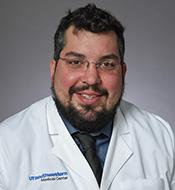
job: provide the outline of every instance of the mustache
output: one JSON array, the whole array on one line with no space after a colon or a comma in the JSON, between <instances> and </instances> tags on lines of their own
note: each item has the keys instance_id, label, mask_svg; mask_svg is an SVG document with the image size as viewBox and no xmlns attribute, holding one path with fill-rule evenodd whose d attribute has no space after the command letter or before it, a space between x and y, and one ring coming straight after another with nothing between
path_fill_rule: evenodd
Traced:
<instances>
[{"instance_id":1,"label":"mustache","mask_svg":"<svg viewBox=\"0 0 175 190\"><path fill-rule=\"evenodd\" d=\"M73 87L74 86L70 87L69 92L70 95L74 95L72 94L77 93L80 91L87 90L89 90L89 89L94 91L100 94L101 95L108 96L109 93L108 92L106 89L99 87L96 85L83 85L85 86Z\"/></svg>"}]
</instances>

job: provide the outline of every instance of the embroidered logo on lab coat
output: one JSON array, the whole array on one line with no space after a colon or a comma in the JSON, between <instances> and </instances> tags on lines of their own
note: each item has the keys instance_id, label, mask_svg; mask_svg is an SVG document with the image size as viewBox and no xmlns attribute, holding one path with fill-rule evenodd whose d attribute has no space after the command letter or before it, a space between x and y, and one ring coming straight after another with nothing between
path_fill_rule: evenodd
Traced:
<instances>
[{"instance_id":1,"label":"embroidered logo on lab coat","mask_svg":"<svg viewBox=\"0 0 175 190\"><path fill-rule=\"evenodd\" d=\"M29 181L36 181L40 180L41 182L52 181L64 180L68 179L68 172L64 171L65 172L55 172L47 173L43 173L39 175L33 175L29 176Z\"/></svg>"}]
</instances>

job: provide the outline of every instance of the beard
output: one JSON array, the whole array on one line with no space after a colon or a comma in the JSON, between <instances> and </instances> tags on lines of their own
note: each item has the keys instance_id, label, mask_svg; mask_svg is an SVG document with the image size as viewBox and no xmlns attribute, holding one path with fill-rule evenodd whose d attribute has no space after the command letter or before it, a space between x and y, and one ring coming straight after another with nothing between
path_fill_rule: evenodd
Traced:
<instances>
[{"instance_id":1,"label":"beard","mask_svg":"<svg viewBox=\"0 0 175 190\"><path fill-rule=\"evenodd\" d=\"M69 122L72 126L80 131L91 133L99 132L101 129L105 128L108 124L109 123L113 121L115 114L117 109L120 104L123 95L124 89L124 84L121 91L121 94L117 102L108 110L104 107L101 110L97 111L95 110L95 106L89 105L80 105L83 110L83 112L78 110L71 102L70 100L69 105L64 105L56 94L56 92L54 87L54 83L53 81L51 88L52 93L58 113ZM96 85L91 86L87 85L86 86L80 87L71 87L69 90L69 94L71 98L74 93L75 93L79 91L88 89L90 88L104 96L108 96L108 94L107 90L98 88ZM90 114L88 116L88 113L92 113Z\"/></svg>"}]
</instances>

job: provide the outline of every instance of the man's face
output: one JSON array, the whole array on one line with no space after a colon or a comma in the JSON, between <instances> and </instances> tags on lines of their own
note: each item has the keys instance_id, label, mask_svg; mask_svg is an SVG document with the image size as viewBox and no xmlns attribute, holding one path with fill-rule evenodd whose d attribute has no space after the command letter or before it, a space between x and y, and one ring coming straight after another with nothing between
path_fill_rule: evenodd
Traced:
<instances>
[{"instance_id":1,"label":"man's face","mask_svg":"<svg viewBox=\"0 0 175 190\"><path fill-rule=\"evenodd\" d=\"M50 68L51 77L52 83L52 87L62 109L64 109L63 114L69 121L69 114L70 116L72 111L77 113L72 117L78 117L77 120L81 120L85 122L90 122L90 125L96 121L104 119L99 116L105 117L106 114L111 115L116 107L121 98L123 90L124 82L123 80L125 75L126 69L126 64L120 64L116 69L107 72L103 71L96 67L94 62L98 62L100 60L105 57L109 57L115 55L119 58L119 49L117 41L117 37L114 32L102 33L98 34L83 30L75 32L75 28L72 26L67 29L65 36L65 45L60 54L60 57L64 58L75 59L80 58L87 59L90 63L88 67L84 70L78 70L70 68L70 65L65 62L65 60L59 59L57 63L53 60L51 61ZM109 116L107 120L112 118ZM76 125L76 122L71 123ZM67 112L64 110L69 110ZM80 128L82 129L82 125Z\"/></svg>"}]
</instances>

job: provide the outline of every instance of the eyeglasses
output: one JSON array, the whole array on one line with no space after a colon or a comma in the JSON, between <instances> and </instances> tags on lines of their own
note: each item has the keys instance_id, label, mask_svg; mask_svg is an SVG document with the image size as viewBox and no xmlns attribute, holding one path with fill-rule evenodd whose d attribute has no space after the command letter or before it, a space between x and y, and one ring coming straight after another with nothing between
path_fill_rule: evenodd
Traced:
<instances>
[{"instance_id":1,"label":"eyeglasses","mask_svg":"<svg viewBox=\"0 0 175 190\"><path fill-rule=\"evenodd\" d=\"M118 57L117 56L113 58L107 58L100 60L96 62L91 61L91 62L86 59L80 58L73 58L59 57L59 59L63 60L66 64L68 67L69 68L76 71L86 71L90 64L91 63L95 64L96 68L104 72L109 72L114 71L118 69L120 64L121 64Z\"/></svg>"}]
</instances>

